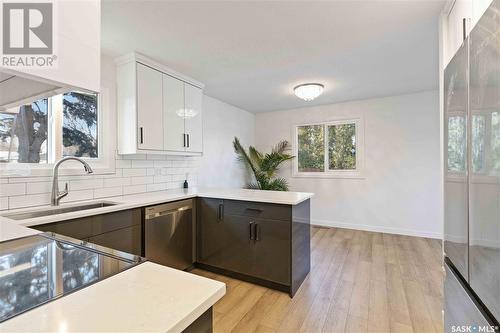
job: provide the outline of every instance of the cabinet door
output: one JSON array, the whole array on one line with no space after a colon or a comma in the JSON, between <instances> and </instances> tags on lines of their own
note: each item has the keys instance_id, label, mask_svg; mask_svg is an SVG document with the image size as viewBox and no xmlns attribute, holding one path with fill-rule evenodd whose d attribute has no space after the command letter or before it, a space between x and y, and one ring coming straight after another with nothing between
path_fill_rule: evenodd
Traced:
<instances>
[{"instance_id":1,"label":"cabinet door","mask_svg":"<svg viewBox=\"0 0 500 333\"><path fill-rule=\"evenodd\" d=\"M188 139L186 147L186 151L191 152L202 152L203 148L202 121L202 99L203 94L201 89L186 83L184 84L185 104L185 108L186 112L185 117L185 131L188 136Z\"/></svg>"},{"instance_id":2,"label":"cabinet door","mask_svg":"<svg viewBox=\"0 0 500 333\"><path fill-rule=\"evenodd\" d=\"M129 253L140 256L141 254L141 225L137 225L135 226L121 229L105 233L95 236L89 238L88 241L92 243L113 249Z\"/></svg>"},{"instance_id":3,"label":"cabinet door","mask_svg":"<svg viewBox=\"0 0 500 333\"><path fill-rule=\"evenodd\" d=\"M470 30L470 21L472 14L472 0L456 0L448 16L447 31L447 39L448 43L447 48L448 53L447 55L450 60L462 44L464 39L464 25L463 21L466 20L465 34L467 35Z\"/></svg>"},{"instance_id":4,"label":"cabinet door","mask_svg":"<svg viewBox=\"0 0 500 333\"><path fill-rule=\"evenodd\" d=\"M253 269L252 275L259 278L287 285L290 284L290 253L291 249L290 238L290 221L263 219L254 219L254 236L255 240L252 258L255 261L252 263Z\"/></svg>"},{"instance_id":5,"label":"cabinet door","mask_svg":"<svg viewBox=\"0 0 500 333\"><path fill-rule=\"evenodd\" d=\"M184 82L163 73L163 112L164 142L164 149L171 151L185 151L185 135L184 120L185 116L184 101Z\"/></svg>"},{"instance_id":6,"label":"cabinet door","mask_svg":"<svg viewBox=\"0 0 500 333\"><path fill-rule=\"evenodd\" d=\"M225 237L222 250L219 256L220 263L218 267L234 272L254 276L255 266L258 262L256 259L256 254L254 251L254 242L251 238L252 221L250 217L231 215L225 215L223 221L222 221Z\"/></svg>"},{"instance_id":7,"label":"cabinet door","mask_svg":"<svg viewBox=\"0 0 500 333\"><path fill-rule=\"evenodd\" d=\"M250 218L242 216L226 215L223 212L223 201L216 199L199 199L198 208L198 222L197 226L198 234L198 262L236 272L251 275L252 271L252 255L253 241L250 240Z\"/></svg>"},{"instance_id":8,"label":"cabinet door","mask_svg":"<svg viewBox=\"0 0 500 333\"><path fill-rule=\"evenodd\" d=\"M223 251L224 243L226 238L222 216L222 210L223 200L213 199L199 198L197 205L197 261L206 264L216 266L220 264L221 255L219 254Z\"/></svg>"},{"instance_id":9,"label":"cabinet door","mask_svg":"<svg viewBox=\"0 0 500 333\"><path fill-rule=\"evenodd\" d=\"M163 150L163 115L162 80L162 73L144 65L137 63L137 96L138 146L139 149L155 150Z\"/></svg>"}]
</instances>

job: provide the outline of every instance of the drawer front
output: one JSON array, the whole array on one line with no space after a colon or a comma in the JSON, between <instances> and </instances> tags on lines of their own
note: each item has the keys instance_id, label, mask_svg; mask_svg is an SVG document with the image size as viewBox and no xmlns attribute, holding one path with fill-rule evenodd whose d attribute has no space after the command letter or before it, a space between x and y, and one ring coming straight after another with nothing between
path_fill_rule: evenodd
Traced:
<instances>
[{"instance_id":1,"label":"drawer front","mask_svg":"<svg viewBox=\"0 0 500 333\"><path fill-rule=\"evenodd\" d=\"M45 232L52 232L66 236L71 237L82 240L92 236L92 217L87 217L66 221L65 221L42 225L34 226L35 229Z\"/></svg>"},{"instance_id":2,"label":"drawer front","mask_svg":"<svg viewBox=\"0 0 500 333\"><path fill-rule=\"evenodd\" d=\"M127 210L111 213L80 218L76 219L47 224L34 227L35 229L46 232L52 232L82 240L93 236L141 224L141 209L135 209L131 210Z\"/></svg>"},{"instance_id":3,"label":"drawer front","mask_svg":"<svg viewBox=\"0 0 500 333\"><path fill-rule=\"evenodd\" d=\"M96 235L124 228L130 227L141 224L141 209L134 209L130 210L126 210L101 215L97 215L92 217L92 235Z\"/></svg>"},{"instance_id":4,"label":"drawer front","mask_svg":"<svg viewBox=\"0 0 500 333\"><path fill-rule=\"evenodd\" d=\"M105 233L89 238L88 241L92 243L113 249L129 253L136 255L141 256L141 238L142 240L141 226L139 225L130 227Z\"/></svg>"},{"instance_id":5,"label":"drawer front","mask_svg":"<svg viewBox=\"0 0 500 333\"><path fill-rule=\"evenodd\" d=\"M246 201L224 200L224 215L237 215L246 216L254 218L271 219L278 220L291 221L291 206L287 205L283 205L275 204L254 202Z\"/></svg>"}]
</instances>

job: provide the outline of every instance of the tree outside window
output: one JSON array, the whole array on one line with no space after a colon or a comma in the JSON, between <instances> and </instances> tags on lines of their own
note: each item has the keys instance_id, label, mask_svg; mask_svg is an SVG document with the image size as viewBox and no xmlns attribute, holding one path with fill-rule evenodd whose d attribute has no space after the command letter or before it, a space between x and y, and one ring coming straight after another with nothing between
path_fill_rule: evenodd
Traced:
<instances>
[{"instance_id":1,"label":"tree outside window","mask_svg":"<svg viewBox=\"0 0 500 333\"><path fill-rule=\"evenodd\" d=\"M296 152L297 160L295 172L299 175L319 175L323 174L332 176L341 173L345 175L345 172L359 172L358 161L359 140L357 140L358 121L352 121L342 121L322 124L302 125L296 127Z\"/></svg>"},{"instance_id":2,"label":"tree outside window","mask_svg":"<svg viewBox=\"0 0 500 333\"><path fill-rule=\"evenodd\" d=\"M298 158L298 164L299 172L322 172L324 169L324 125L312 125L310 126L299 126L297 130L298 134L298 150L297 154Z\"/></svg>"},{"instance_id":3,"label":"tree outside window","mask_svg":"<svg viewBox=\"0 0 500 333\"><path fill-rule=\"evenodd\" d=\"M53 163L64 156L73 156L89 158L98 158L98 94L72 91L64 94L37 100L29 104L23 105L0 112L0 162L7 163ZM56 124L63 124L57 128Z\"/></svg>"}]
</instances>

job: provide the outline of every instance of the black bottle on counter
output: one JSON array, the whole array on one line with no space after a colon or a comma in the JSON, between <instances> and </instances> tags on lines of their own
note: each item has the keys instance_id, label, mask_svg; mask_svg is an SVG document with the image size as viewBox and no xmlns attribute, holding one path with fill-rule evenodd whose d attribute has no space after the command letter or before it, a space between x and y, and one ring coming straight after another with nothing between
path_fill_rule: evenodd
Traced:
<instances>
[{"instance_id":1,"label":"black bottle on counter","mask_svg":"<svg viewBox=\"0 0 500 333\"><path fill-rule=\"evenodd\" d=\"M189 185L188 184L187 178L184 182L183 187L183 188L187 189Z\"/></svg>"}]
</instances>

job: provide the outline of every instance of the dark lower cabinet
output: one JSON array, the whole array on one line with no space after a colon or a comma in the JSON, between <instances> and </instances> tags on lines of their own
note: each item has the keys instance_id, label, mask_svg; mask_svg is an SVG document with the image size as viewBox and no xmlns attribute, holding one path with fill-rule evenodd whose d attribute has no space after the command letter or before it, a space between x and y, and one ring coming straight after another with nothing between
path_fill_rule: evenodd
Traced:
<instances>
[{"instance_id":1,"label":"dark lower cabinet","mask_svg":"<svg viewBox=\"0 0 500 333\"><path fill-rule=\"evenodd\" d=\"M234 216L225 216L222 220L218 222L221 237L215 237L214 241L222 244L221 250L213 254L212 257L208 257L206 262L227 270L234 271L243 274L252 274L253 259L252 256L253 245L249 238L249 222L247 218L241 218Z\"/></svg>"},{"instance_id":2,"label":"dark lower cabinet","mask_svg":"<svg viewBox=\"0 0 500 333\"><path fill-rule=\"evenodd\" d=\"M293 297L310 271L310 201L307 200L297 205L288 205L219 199L215 198L196 198L196 265L205 269L287 292ZM36 226L37 230L53 232L117 250L137 255L144 256L144 244L142 208L138 208ZM175 229L163 230L157 234L151 235L145 239L154 239L159 245L164 240L166 245L165 250L176 258L179 247L168 248L167 236L175 241L175 236L168 233ZM176 236L181 240L191 235L189 231Z\"/></svg>"},{"instance_id":3,"label":"dark lower cabinet","mask_svg":"<svg viewBox=\"0 0 500 333\"><path fill-rule=\"evenodd\" d=\"M85 217L71 220L57 222L48 224L40 225L33 226L33 228L44 232L52 232L77 239L84 240L92 236L93 236L92 227L92 221L93 217Z\"/></svg>"},{"instance_id":4,"label":"dark lower cabinet","mask_svg":"<svg viewBox=\"0 0 500 333\"><path fill-rule=\"evenodd\" d=\"M309 240L310 234L309 199L297 206L205 198L199 198L197 212L197 265L203 268L277 289L289 292L292 297L310 270L310 251Z\"/></svg>"},{"instance_id":5,"label":"dark lower cabinet","mask_svg":"<svg viewBox=\"0 0 500 333\"><path fill-rule=\"evenodd\" d=\"M106 247L140 256L141 256L141 240L142 236L141 229L141 225L134 225L136 226L128 227L108 232L88 238L88 242L100 245Z\"/></svg>"},{"instance_id":6,"label":"dark lower cabinet","mask_svg":"<svg viewBox=\"0 0 500 333\"><path fill-rule=\"evenodd\" d=\"M211 307L206 311L189 326L184 330L183 329L183 333L212 333L213 331L213 308Z\"/></svg>"},{"instance_id":7,"label":"dark lower cabinet","mask_svg":"<svg viewBox=\"0 0 500 333\"><path fill-rule=\"evenodd\" d=\"M225 255L224 252L227 251L228 247L226 243L227 237L227 230L219 217L219 208L223 201L214 199L206 200L199 199L197 202L197 222L203 215L203 226L197 226L197 260L211 265L218 266L222 264Z\"/></svg>"},{"instance_id":8,"label":"dark lower cabinet","mask_svg":"<svg viewBox=\"0 0 500 333\"><path fill-rule=\"evenodd\" d=\"M81 218L36 226L34 228L41 231L48 232L52 232L82 240L86 240L92 243L140 256L142 252L142 214L140 208Z\"/></svg>"},{"instance_id":9,"label":"dark lower cabinet","mask_svg":"<svg viewBox=\"0 0 500 333\"><path fill-rule=\"evenodd\" d=\"M290 258L291 254L290 249L291 244L290 231L290 221L263 219L256 219L252 221L254 230L254 241L253 248L254 256L253 275L259 278L286 285L290 285Z\"/></svg>"}]
</instances>

